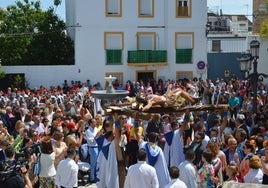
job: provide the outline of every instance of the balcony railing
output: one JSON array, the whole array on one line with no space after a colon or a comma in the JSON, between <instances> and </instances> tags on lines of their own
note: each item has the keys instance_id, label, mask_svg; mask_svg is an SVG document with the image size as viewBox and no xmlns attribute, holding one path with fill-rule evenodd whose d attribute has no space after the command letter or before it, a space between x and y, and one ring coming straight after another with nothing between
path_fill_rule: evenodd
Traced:
<instances>
[{"instance_id":1,"label":"balcony railing","mask_svg":"<svg viewBox=\"0 0 268 188\"><path fill-rule=\"evenodd\" d=\"M120 49L106 49L106 65L115 65L122 64L122 50Z\"/></svg>"},{"instance_id":2,"label":"balcony railing","mask_svg":"<svg viewBox=\"0 0 268 188\"><path fill-rule=\"evenodd\" d=\"M167 63L167 51L165 50L138 50L136 51L128 51L128 60L127 58L128 65L138 66L151 65L166 65Z\"/></svg>"}]
</instances>

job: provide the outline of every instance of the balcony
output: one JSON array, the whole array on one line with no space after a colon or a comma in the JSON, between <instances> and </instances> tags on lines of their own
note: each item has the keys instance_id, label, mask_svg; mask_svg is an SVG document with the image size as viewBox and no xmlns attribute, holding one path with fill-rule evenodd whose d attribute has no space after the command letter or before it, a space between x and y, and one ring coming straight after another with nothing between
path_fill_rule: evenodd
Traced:
<instances>
[{"instance_id":1,"label":"balcony","mask_svg":"<svg viewBox=\"0 0 268 188\"><path fill-rule=\"evenodd\" d=\"M120 49L106 49L106 65L118 65L122 64L122 50Z\"/></svg>"},{"instance_id":2,"label":"balcony","mask_svg":"<svg viewBox=\"0 0 268 188\"><path fill-rule=\"evenodd\" d=\"M167 65L167 51L165 50L138 50L136 51L128 51L128 57L127 61L129 66L141 66L156 65L160 66Z\"/></svg>"}]
</instances>

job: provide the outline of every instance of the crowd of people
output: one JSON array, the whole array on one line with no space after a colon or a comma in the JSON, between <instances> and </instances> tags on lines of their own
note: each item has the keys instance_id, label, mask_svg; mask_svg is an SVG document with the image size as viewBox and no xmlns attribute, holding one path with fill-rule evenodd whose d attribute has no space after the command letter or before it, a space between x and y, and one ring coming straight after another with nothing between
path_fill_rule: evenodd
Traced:
<instances>
[{"instance_id":1,"label":"crowd of people","mask_svg":"<svg viewBox=\"0 0 268 188\"><path fill-rule=\"evenodd\" d=\"M257 112L253 112L252 85L250 81L233 78L229 82L219 78L213 83L210 79L205 80L194 78L193 80L183 79L177 81L167 80L150 80L144 84L142 80L135 82L128 81L124 87L116 80L113 84L115 89L124 89L128 91L130 97L141 95L148 95L165 96L177 90L184 99L175 97L187 104L192 105L199 99L199 105L211 105L226 104L227 107L220 111L170 112L157 113L151 114L151 119L140 119L135 113L130 116L115 113L107 115L101 110L101 106L96 104L97 100L91 97L91 91L104 89L100 83L91 84L89 80L83 82L65 80L62 86L52 86L48 89L43 86L34 89L8 88L6 92L0 91L0 187L39 187L43 188L54 187L78 187L79 173L78 161L90 163L90 169L88 173L90 183L96 183L98 188L130 188L142 185L141 187L189 187L194 188L201 187L216 188L226 182L268 184L268 106L267 87L261 82L258 86ZM19 169L13 167L19 165Z\"/></svg>"}]
</instances>

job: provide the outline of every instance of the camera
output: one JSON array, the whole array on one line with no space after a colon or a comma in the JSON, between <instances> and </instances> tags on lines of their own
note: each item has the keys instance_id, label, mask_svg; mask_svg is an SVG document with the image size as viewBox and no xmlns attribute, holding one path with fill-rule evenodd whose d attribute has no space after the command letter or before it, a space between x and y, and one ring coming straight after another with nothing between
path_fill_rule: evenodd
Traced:
<instances>
[{"instance_id":1,"label":"camera","mask_svg":"<svg viewBox=\"0 0 268 188\"><path fill-rule=\"evenodd\" d=\"M40 143L35 143L31 145L32 146L22 148L20 149L20 153L16 153L15 158L15 160L5 161L1 161L0 164L0 182L5 180L13 176L20 174L21 167L26 167L26 169L29 169L28 160L28 156L31 155L35 154L38 155L41 153L40 147Z\"/></svg>"},{"instance_id":2,"label":"camera","mask_svg":"<svg viewBox=\"0 0 268 188\"><path fill-rule=\"evenodd\" d=\"M20 149L20 153L16 154L16 160L19 160L21 158L27 158L27 156L35 154L37 155L41 153L40 144L41 143L35 143L30 146L27 146L23 148Z\"/></svg>"},{"instance_id":3,"label":"camera","mask_svg":"<svg viewBox=\"0 0 268 188\"><path fill-rule=\"evenodd\" d=\"M7 179L20 173L20 169L23 165L24 166L29 170L28 161L27 159L22 159L17 161L16 160L10 161L1 161L0 164L0 182L5 181Z\"/></svg>"}]
</instances>

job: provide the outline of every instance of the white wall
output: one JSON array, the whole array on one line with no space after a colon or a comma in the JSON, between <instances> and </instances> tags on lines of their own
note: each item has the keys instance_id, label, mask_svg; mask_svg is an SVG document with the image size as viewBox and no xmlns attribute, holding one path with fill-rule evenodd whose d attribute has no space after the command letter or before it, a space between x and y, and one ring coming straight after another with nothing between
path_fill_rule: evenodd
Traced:
<instances>
[{"instance_id":1,"label":"white wall","mask_svg":"<svg viewBox=\"0 0 268 188\"><path fill-rule=\"evenodd\" d=\"M122 18L109 18L105 17L105 0L66 0L66 23L68 32L75 41L75 66L34 66L24 67L20 66L10 67L3 67L7 73L25 73L26 79L29 83L31 87L37 87L41 85L48 87L51 85L61 85L65 79L69 81L74 80L80 80L83 82L89 78L93 83L100 81L104 85L104 77L106 72L124 72L124 83L128 80L136 80L136 70L157 70L157 77L163 77L172 79L176 79L176 71L193 71L194 76L200 76L197 72L196 63L201 60L207 63L207 53L205 32L207 19L207 5L206 0L198 1L192 0L192 18L187 18L183 19L175 17L175 0L155 0L154 18L138 18L138 0L122 0ZM136 32L157 32L157 49L168 50L168 66L149 66L135 67L127 65L127 50L136 50ZM124 32L123 65L105 65L104 32L111 32L113 31ZM175 32L194 32L194 37L193 64L175 64ZM156 28L140 28L140 26L156 26ZM159 27L166 26L163 28Z\"/></svg>"}]
</instances>

